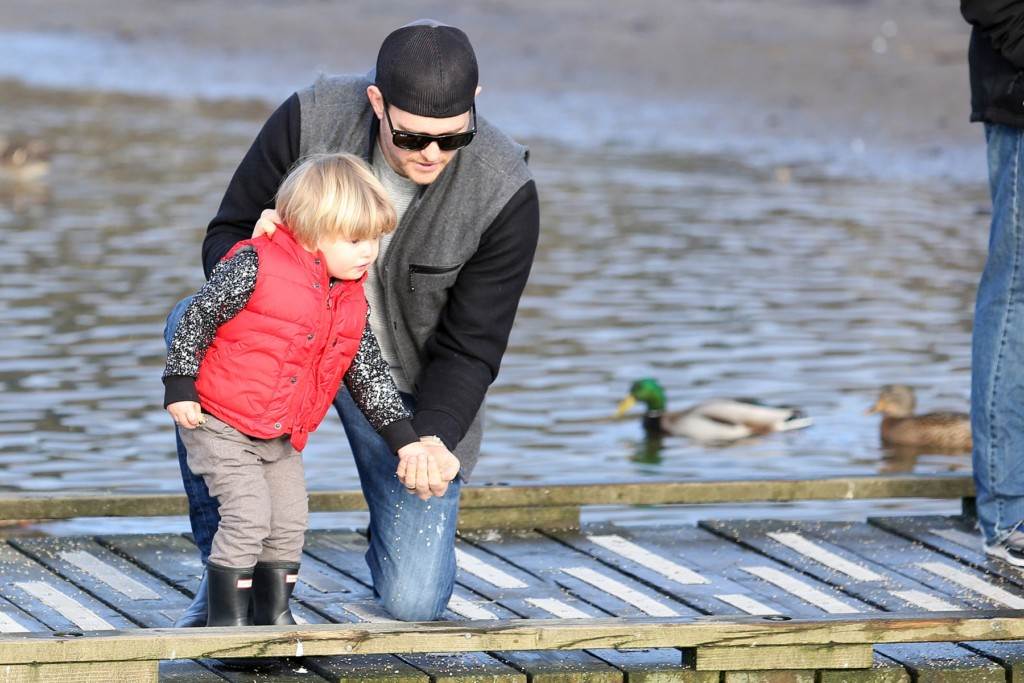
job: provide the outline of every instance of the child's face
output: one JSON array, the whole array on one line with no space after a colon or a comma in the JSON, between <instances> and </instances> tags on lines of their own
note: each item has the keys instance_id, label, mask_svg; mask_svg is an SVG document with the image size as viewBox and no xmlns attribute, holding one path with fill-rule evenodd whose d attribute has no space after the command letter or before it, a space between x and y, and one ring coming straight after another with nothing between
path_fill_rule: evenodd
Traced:
<instances>
[{"instance_id":1,"label":"child's face","mask_svg":"<svg viewBox=\"0 0 1024 683\"><path fill-rule=\"evenodd\" d=\"M329 274L333 278L345 280L355 280L361 278L378 256L379 244L378 239L354 240L340 238L338 239L324 239L319 242L318 247L324 256Z\"/></svg>"}]
</instances>

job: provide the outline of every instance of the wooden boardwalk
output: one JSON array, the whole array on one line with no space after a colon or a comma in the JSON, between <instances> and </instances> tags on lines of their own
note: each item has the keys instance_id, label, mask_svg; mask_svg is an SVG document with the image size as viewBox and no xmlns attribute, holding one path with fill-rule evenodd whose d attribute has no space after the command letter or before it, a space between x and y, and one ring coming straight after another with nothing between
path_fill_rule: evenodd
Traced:
<instances>
[{"instance_id":1,"label":"wooden boardwalk","mask_svg":"<svg viewBox=\"0 0 1024 683\"><path fill-rule=\"evenodd\" d=\"M480 620L499 648L465 652L429 652L430 646L412 645L409 653L314 656L276 660L274 669L264 673L234 671L213 658L183 659L161 656L90 657L92 663L75 663L71 650L33 657L16 652L33 631L73 647L103 632L130 633L142 643L147 629L166 629L189 602L202 570L190 539L172 534L10 538L0 548L0 662L55 662L47 665L0 665L0 680L153 681L154 659L163 659L158 679L164 681L523 681L797 683L961 681L971 683L1024 680L1024 641L905 642L885 631L866 641L835 639L828 646L779 646L683 647L609 648L595 629L592 649L576 641L569 649L517 650L501 639L502 624L537 624L539 619L575 632L622 617L643 635L659 623L688 624L708 615L785 626L787 621L862 623L908 613L927 620L966 612L1024 610L1024 572L984 556L970 517L882 517L861 522L751 521L706 521L694 526L602 526L463 530L457 542L458 582L446 616L464 631ZM383 633L394 625L373 601L362 533L348 530L310 531L295 597L295 615L314 634L316 624L368 624ZM227 629L188 629L193 640L207 631L212 642ZM1024 638L1024 625L1005 631L1006 638ZM548 507L564 510L564 501L554 495ZM201 650L182 642L187 657ZM918 634L906 640L943 640Z\"/></svg>"}]
</instances>

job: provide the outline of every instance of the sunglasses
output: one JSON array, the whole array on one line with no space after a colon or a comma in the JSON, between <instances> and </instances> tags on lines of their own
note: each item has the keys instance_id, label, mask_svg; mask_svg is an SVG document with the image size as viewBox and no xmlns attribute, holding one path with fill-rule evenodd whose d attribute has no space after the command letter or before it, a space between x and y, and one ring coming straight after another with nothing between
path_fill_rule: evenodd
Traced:
<instances>
[{"instance_id":1,"label":"sunglasses","mask_svg":"<svg viewBox=\"0 0 1024 683\"><path fill-rule=\"evenodd\" d=\"M436 142L441 151L453 151L466 146L472 141L476 133L477 122L476 121L475 104L471 107L472 127L469 131L460 132L436 136L432 135L397 130L392 123L388 110L388 103L384 101L384 111L388 126L391 131L393 143L396 147L410 151L419 151L424 149L432 143Z\"/></svg>"}]
</instances>

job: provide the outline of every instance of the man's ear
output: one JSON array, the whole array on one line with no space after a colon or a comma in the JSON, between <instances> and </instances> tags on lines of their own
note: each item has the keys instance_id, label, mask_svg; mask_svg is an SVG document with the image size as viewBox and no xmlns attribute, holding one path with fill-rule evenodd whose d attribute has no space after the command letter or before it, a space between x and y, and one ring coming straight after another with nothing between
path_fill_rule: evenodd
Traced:
<instances>
[{"instance_id":1,"label":"man's ear","mask_svg":"<svg viewBox=\"0 0 1024 683\"><path fill-rule=\"evenodd\" d=\"M475 97L478 97L480 94L482 90L482 86L478 85L476 88L475 93Z\"/></svg>"},{"instance_id":2,"label":"man's ear","mask_svg":"<svg viewBox=\"0 0 1024 683\"><path fill-rule=\"evenodd\" d=\"M372 84L367 87L367 97L378 119L382 119L384 112L384 101L382 93L377 86Z\"/></svg>"}]
</instances>

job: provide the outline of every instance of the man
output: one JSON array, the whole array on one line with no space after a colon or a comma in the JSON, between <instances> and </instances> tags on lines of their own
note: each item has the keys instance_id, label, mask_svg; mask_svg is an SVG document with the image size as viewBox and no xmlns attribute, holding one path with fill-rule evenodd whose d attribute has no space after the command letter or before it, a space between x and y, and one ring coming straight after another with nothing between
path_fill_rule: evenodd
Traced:
<instances>
[{"instance_id":1,"label":"man","mask_svg":"<svg viewBox=\"0 0 1024 683\"><path fill-rule=\"evenodd\" d=\"M1024 530L1018 529L1024 519L1024 262L1024 218L1021 214L1021 203L1024 199L1024 35L1024 3L1020 0L961 0L962 15L973 25L969 53L972 106L971 120L985 122L992 210L988 257L977 294L972 347L972 417L973 463L978 517L987 553L1024 567Z\"/></svg>"},{"instance_id":2,"label":"man","mask_svg":"<svg viewBox=\"0 0 1024 683\"><path fill-rule=\"evenodd\" d=\"M405 620L439 619L452 592L455 572L454 541L460 489L478 459L484 393L496 377L536 247L540 227L537 191L526 164L527 152L476 114L475 97L479 93L477 61L467 36L459 29L425 19L394 30L382 43L374 72L367 76L320 77L315 84L294 94L270 116L235 173L202 247L206 275L235 243L250 236L261 213L270 208L281 179L297 160L317 152L351 152L365 158L390 194L400 218L397 230L382 242L380 255L366 283L372 326L407 406L414 411L413 428L426 440L436 438L457 455L462 469L450 484L434 461L396 462L384 440L371 428L344 389L334 401L351 447L370 512L368 563L380 603L395 618ZM197 544L205 561L217 522L217 502L209 497L203 482L189 471L179 439L179 457ZM205 581L178 626L206 624ZM273 212L262 219L257 231L273 231Z\"/></svg>"}]
</instances>

